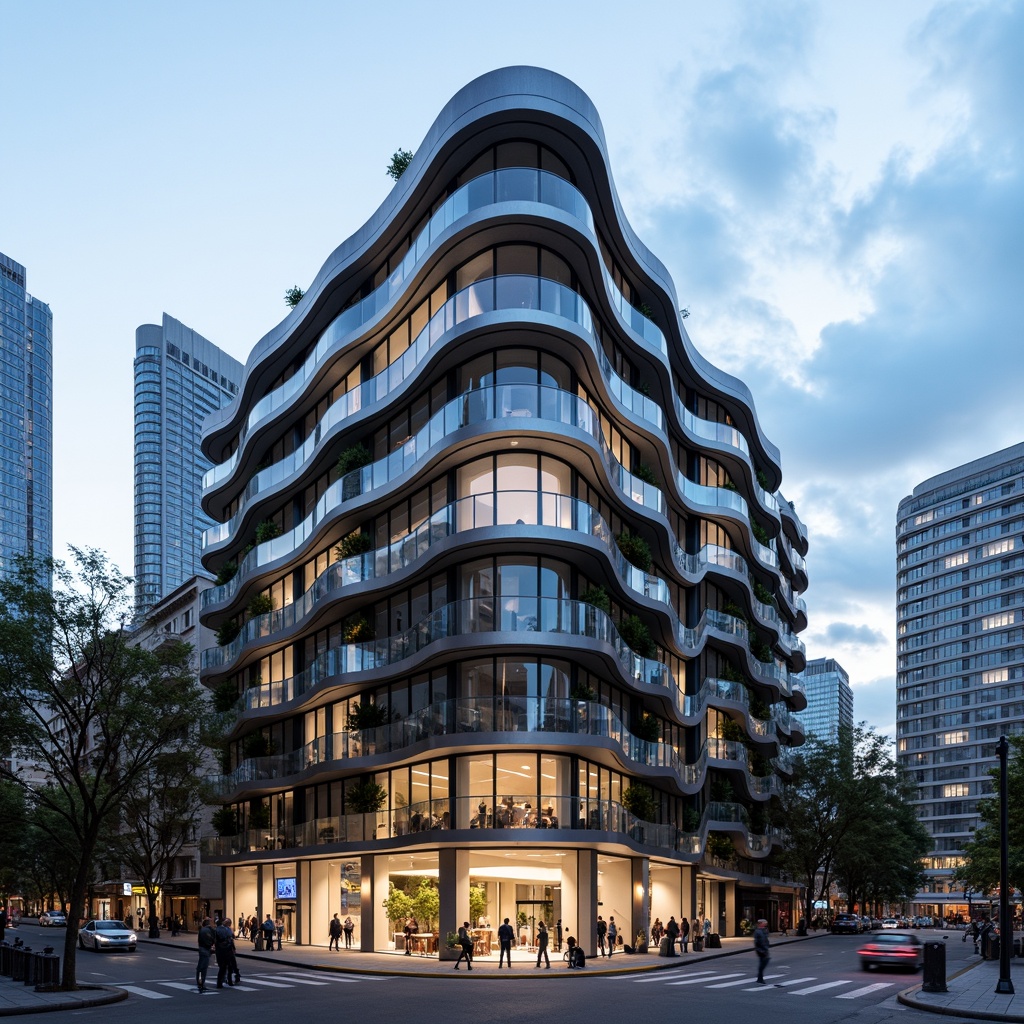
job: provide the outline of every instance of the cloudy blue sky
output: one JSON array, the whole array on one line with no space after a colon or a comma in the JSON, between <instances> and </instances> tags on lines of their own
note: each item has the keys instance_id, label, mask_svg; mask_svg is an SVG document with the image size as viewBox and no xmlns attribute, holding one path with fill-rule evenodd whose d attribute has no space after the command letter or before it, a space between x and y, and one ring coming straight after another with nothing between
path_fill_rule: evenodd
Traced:
<instances>
[{"instance_id":1,"label":"cloudy blue sky","mask_svg":"<svg viewBox=\"0 0 1024 1024\"><path fill-rule=\"evenodd\" d=\"M255 342L284 315L283 290L311 281L325 257L371 214L389 190L384 168L395 147L415 148L446 100L471 78L499 66L528 63L549 67L578 82L601 111L620 195L633 226L673 273L694 342L710 359L750 382L765 431L783 450L784 490L811 529L808 656L836 656L852 674L858 717L894 732L894 521L897 502L925 477L1021 440L1024 185L1021 174L1024 5L1012 3L828 2L519 2L506 5L314 2L73 2L0 0L0 66L4 73L0 250L28 267L30 290L53 307L55 327L55 542L101 545L130 573L132 566L132 364L135 328L168 312L244 361Z\"/></svg>"}]
</instances>

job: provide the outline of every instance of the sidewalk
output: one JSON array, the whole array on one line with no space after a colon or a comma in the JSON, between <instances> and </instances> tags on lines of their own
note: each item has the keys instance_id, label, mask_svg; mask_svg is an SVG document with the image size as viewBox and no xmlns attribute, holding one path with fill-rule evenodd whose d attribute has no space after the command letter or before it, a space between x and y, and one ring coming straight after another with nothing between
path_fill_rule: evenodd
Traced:
<instances>
[{"instance_id":1,"label":"sidewalk","mask_svg":"<svg viewBox=\"0 0 1024 1024\"><path fill-rule=\"evenodd\" d=\"M1000 975L999 961L978 961L947 979L947 993L926 993L918 985L899 994L898 1002L910 1007L935 1013L966 1018L1024 1023L1024 960L1011 959L1010 979L1015 990L1014 995L997 995L995 991Z\"/></svg>"},{"instance_id":2,"label":"sidewalk","mask_svg":"<svg viewBox=\"0 0 1024 1024\"><path fill-rule=\"evenodd\" d=\"M453 972L453 961L438 961L437 957L348 950L332 953L322 946L294 946L286 943L282 952L255 952L248 940L238 939L237 954L243 978L247 969L258 969L268 964L311 970L323 970L370 975L429 978L447 976ZM560 953L551 952L552 972L535 970L536 954L520 953L514 956L514 968L498 970L498 955L477 958L474 962L475 975L510 980L516 978L570 978L671 969L696 962L752 952L751 937L722 938L722 948L665 958L652 954L588 958L585 971L568 971ZM0 976L0 1017L5 1016L98 1006L126 999L128 993L121 989L94 987L73 992L38 993L31 987ZM140 943L178 949L182 955L195 956L196 933L183 933L174 938L164 931L159 939L140 938ZM821 932L805 937L772 937L773 947L793 942L802 942L828 933Z\"/></svg>"}]
</instances>

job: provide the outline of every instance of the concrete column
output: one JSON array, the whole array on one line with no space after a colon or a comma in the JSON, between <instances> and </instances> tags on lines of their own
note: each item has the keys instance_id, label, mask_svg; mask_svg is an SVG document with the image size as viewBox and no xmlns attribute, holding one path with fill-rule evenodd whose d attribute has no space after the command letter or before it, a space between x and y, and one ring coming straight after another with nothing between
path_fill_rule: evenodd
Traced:
<instances>
[{"instance_id":1,"label":"concrete column","mask_svg":"<svg viewBox=\"0 0 1024 1024\"><path fill-rule=\"evenodd\" d=\"M724 887L725 897L725 922L719 922L722 937L733 937L736 933L736 881L720 882Z\"/></svg>"},{"instance_id":2,"label":"concrete column","mask_svg":"<svg viewBox=\"0 0 1024 1024\"><path fill-rule=\"evenodd\" d=\"M313 894L311 880L311 863L307 860L301 860L296 863L297 873L297 889L295 935L294 941L296 945L311 945L312 902Z\"/></svg>"},{"instance_id":3,"label":"concrete column","mask_svg":"<svg viewBox=\"0 0 1024 1024\"><path fill-rule=\"evenodd\" d=\"M438 853L439 918L437 930L439 959L444 960L456 960L460 950L447 950L446 939L449 932L457 932L459 927L470 918L469 905L469 851L463 849L441 848Z\"/></svg>"},{"instance_id":4,"label":"concrete column","mask_svg":"<svg viewBox=\"0 0 1024 1024\"><path fill-rule=\"evenodd\" d=\"M566 935L573 934L588 957L596 954L596 936L595 929L598 910L598 874L597 851L588 849L580 849L577 858L577 893L575 931L572 927L566 928Z\"/></svg>"},{"instance_id":5,"label":"concrete column","mask_svg":"<svg viewBox=\"0 0 1024 1024\"><path fill-rule=\"evenodd\" d=\"M361 951L387 950L392 939L390 924L382 905L388 894L389 871L387 855L366 854L361 856L360 921L360 934L359 947Z\"/></svg>"},{"instance_id":6,"label":"concrete column","mask_svg":"<svg viewBox=\"0 0 1024 1024\"><path fill-rule=\"evenodd\" d=\"M637 944L637 952L646 952L650 935L650 863L647 857L631 857L632 902L631 929L624 937L623 941L631 946L642 933L642 944Z\"/></svg>"}]
</instances>

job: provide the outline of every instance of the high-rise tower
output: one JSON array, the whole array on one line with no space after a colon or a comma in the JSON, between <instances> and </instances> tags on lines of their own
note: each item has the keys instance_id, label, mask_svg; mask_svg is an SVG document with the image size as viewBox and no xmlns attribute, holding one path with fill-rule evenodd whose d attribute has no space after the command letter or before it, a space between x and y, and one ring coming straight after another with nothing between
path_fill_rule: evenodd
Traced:
<instances>
[{"instance_id":1,"label":"high-rise tower","mask_svg":"<svg viewBox=\"0 0 1024 1024\"><path fill-rule=\"evenodd\" d=\"M161 325L145 324L137 329L134 374L135 449L135 621L142 622L156 603L195 574L204 572L200 559L202 532L213 522L199 507L202 475L211 465L199 449L202 426L207 415L228 403L237 392L244 368L239 362L181 323L164 313Z\"/></svg>"},{"instance_id":2,"label":"high-rise tower","mask_svg":"<svg viewBox=\"0 0 1024 1024\"><path fill-rule=\"evenodd\" d=\"M597 914L615 918L624 941L647 940L651 917L705 914L728 936L753 917L793 920L793 894L765 872L775 838L772 804L804 732L789 712L805 705L794 673L803 667L806 530L781 496L779 453L761 432L747 386L705 362L689 342L667 272L634 235L617 201L597 112L578 87L547 70L511 67L479 78L451 99L381 209L331 256L293 313L256 346L235 403L209 420L202 445L215 465L204 480L203 507L220 523L205 534L204 563L220 583L203 595L203 622L218 631L219 646L203 651L201 676L238 715L224 737L221 832L206 848L225 869L225 905L281 917L289 940L317 944L332 913L353 917L362 949L393 949L412 898L426 950L472 915L482 949L504 916L518 921L532 943L539 920L558 921L591 948Z\"/></svg>"},{"instance_id":3,"label":"high-rise tower","mask_svg":"<svg viewBox=\"0 0 1024 1024\"><path fill-rule=\"evenodd\" d=\"M800 677L805 687L807 706L799 715L806 734L826 742L838 742L841 728L852 728L854 721L854 700L848 674L838 662L829 657L809 660Z\"/></svg>"},{"instance_id":4,"label":"high-rise tower","mask_svg":"<svg viewBox=\"0 0 1024 1024\"><path fill-rule=\"evenodd\" d=\"M17 555L48 559L52 554L52 315L49 307L26 292L26 268L0 253L0 573L11 571Z\"/></svg>"}]
</instances>

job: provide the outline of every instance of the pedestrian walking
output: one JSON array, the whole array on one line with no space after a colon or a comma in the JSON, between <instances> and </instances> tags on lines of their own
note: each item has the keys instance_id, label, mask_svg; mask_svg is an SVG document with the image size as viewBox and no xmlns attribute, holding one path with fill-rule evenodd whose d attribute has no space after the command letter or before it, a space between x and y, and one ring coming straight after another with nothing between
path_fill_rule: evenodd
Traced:
<instances>
[{"instance_id":1,"label":"pedestrian walking","mask_svg":"<svg viewBox=\"0 0 1024 1024\"><path fill-rule=\"evenodd\" d=\"M766 919L760 918L757 922L753 937L755 954L758 958L758 975L756 980L758 984L765 984L764 972L770 961L770 944Z\"/></svg>"},{"instance_id":2,"label":"pedestrian walking","mask_svg":"<svg viewBox=\"0 0 1024 1024\"><path fill-rule=\"evenodd\" d=\"M473 941L469 931L469 923L467 920L458 930L458 939L461 949L459 956L453 969L457 970L464 957L467 962L467 969L472 971L473 949Z\"/></svg>"},{"instance_id":3,"label":"pedestrian walking","mask_svg":"<svg viewBox=\"0 0 1024 1024\"><path fill-rule=\"evenodd\" d=\"M209 917L205 917L202 922L198 935L198 960L196 974L197 989L201 993L205 992L207 974L216 939Z\"/></svg>"},{"instance_id":4,"label":"pedestrian walking","mask_svg":"<svg viewBox=\"0 0 1024 1024\"><path fill-rule=\"evenodd\" d=\"M219 921L215 931L215 945L214 949L218 968L216 987L222 990L226 979L229 986L234 984L231 968L234 948L234 936L231 926L231 918L226 916Z\"/></svg>"},{"instance_id":5,"label":"pedestrian walking","mask_svg":"<svg viewBox=\"0 0 1024 1024\"><path fill-rule=\"evenodd\" d=\"M329 951L340 951L340 940L342 935L343 929L338 913L335 913L329 924Z\"/></svg>"},{"instance_id":6,"label":"pedestrian walking","mask_svg":"<svg viewBox=\"0 0 1024 1024\"><path fill-rule=\"evenodd\" d=\"M618 931L615 922L614 917L610 916L607 928L608 946L608 956L611 957L616 947Z\"/></svg>"},{"instance_id":7,"label":"pedestrian walking","mask_svg":"<svg viewBox=\"0 0 1024 1024\"><path fill-rule=\"evenodd\" d=\"M554 948L556 952L560 952L562 948L563 933L562 920L558 919L555 926L555 943Z\"/></svg>"},{"instance_id":8,"label":"pedestrian walking","mask_svg":"<svg viewBox=\"0 0 1024 1024\"><path fill-rule=\"evenodd\" d=\"M511 954L512 944L515 939L515 933L509 922L509 918L505 917L497 932L499 943L499 969L501 969L503 962L507 960L507 966L510 970L512 966L511 959Z\"/></svg>"},{"instance_id":9,"label":"pedestrian walking","mask_svg":"<svg viewBox=\"0 0 1024 1024\"><path fill-rule=\"evenodd\" d=\"M261 926L261 930L265 948L268 951L273 951L274 946L275 924L269 912L268 912Z\"/></svg>"},{"instance_id":10,"label":"pedestrian walking","mask_svg":"<svg viewBox=\"0 0 1024 1024\"><path fill-rule=\"evenodd\" d=\"M540 921L538 927L537 938L538 952L536 968L540 968L542 956L546 963L546 969L550 969L550 961L548 951L549 934L544 921Z\"/></svg>"},{"instance_id":11,"label":"pedestrian walking","mask_svg":"<svg viewBox=\"0 0 1024 1024\"><path fill-rule=\"evenodd\" d=\"M596 925L596 934L598 953L599 956L606 956L606 946L607 924L599 914Z\"/></svg>"},{"instance_id":12,"label":"pedestrian walking","mask_svg":"<svg viewBox=\"0 0 1024 1024\"><path fill-rule=\"evenodd\" d=\"M688 945L690 930L690 925L688 920L684 914L680 922L680 947L683 954L688 952Z\"/></svg>"},{"instance_id":13,"label":"pedestrian walking","mask_svg":"<svg viewBox=\"0 0 1024 1024\"><path fill-rule=\"evenodd\" d=\"M352 944L354 929L354 923L351 917L348 915L343 923L343 930L346 950L350 950L352 948Z\"/></svg>"}]
</instances>

